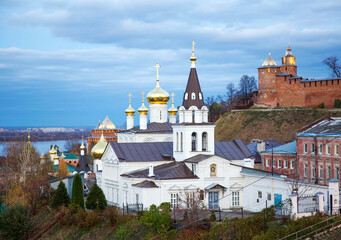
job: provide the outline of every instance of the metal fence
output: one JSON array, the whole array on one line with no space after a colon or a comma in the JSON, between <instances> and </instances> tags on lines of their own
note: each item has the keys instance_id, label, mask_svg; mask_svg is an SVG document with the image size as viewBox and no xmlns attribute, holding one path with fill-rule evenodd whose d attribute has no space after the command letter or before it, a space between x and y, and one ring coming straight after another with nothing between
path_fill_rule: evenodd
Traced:
<instances>
[{"instance_id":1,"label":"metal fence","mask_svg":"<svg viewBox=\"0 0 341 240\"><path fill-rule=\"evenodd\" d=\"M123 202L123 214L136 214L138 212L143 210L143 205L142 203L130 204L124 204Z\"/></svg>"},{"instance_id":2,"label":"metal fence","mask_svg":"<svg viewBox=\"0 0 341 240\"><path fill-rule=\"evenodd\" d=\"M306 195L298 198L297 208L298 206L297 212L300 213L305 213L316 212L318 208L318 197L315 195Z\"/></svg>"}]
</instances>

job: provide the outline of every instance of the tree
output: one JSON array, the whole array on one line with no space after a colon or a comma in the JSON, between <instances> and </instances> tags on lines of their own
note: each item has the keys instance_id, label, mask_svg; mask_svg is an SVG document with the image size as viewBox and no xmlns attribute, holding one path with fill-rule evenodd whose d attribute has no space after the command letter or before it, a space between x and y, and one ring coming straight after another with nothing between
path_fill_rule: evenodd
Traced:
<instances>
[{"instance_id":1,"label":"tree","mask_svg":"<svg viewBox=\"0 0 341 240\"><path fill-rule=\"evenodd\" d=\"M232 104L234 99L236 95L237 90L234 85L233 83L228 83L230 84L227 84L226 88L227 92L226 92L228 100L228 104L230 105Z\"/></svg>"},{"instance_id":2,"label":"tree","mask_svg":"<svg viewBox=\"0 0 341 240\"><path fill-rule=\"evenodd\" d=\"M341 108L341 100L340 99L336 99L335 98L333 107L336 108Z\"/></svg>"},{"instance_id":3,"label":"tree","mask_svg":"<svg viewBox=\"0 0 341 240\"><path fill-rule=\"evenodd\" d=\"M329 57L324 60L323 61L324 64L332 70L332 77L337 77L337 78L341 77L341 65L339 64L338 63L338 57L334 56L330 56L332 57Z\"/></svg>"},{"instance_id":4,"label":"tree","mask_svg":"<svg viewBox=\"0 0 341 240\"><path fill-rule=\"evenodd\" d=\"M89 195L87 196L86 203L86 208L94 210L95 209L104 210L107 205L107 202L104 194L101 188L95 183L91 189Z\"/></svg>"},{"instance_id":5,"label":"tree","mask_svg":"<svg viewBox=\"0 0 341 240\"><path fill-rule=\"evenodd\" d=\"M70 199L68 194L67 191L65 184L61 181L60 182L57 189L53 195L52 199L50 204L53 209L56 209L64 205L64 206L68 206L70 203Z\"/></svg>"},{"instance_id":6,"label":"tree","mask_svg":"<svg viewBox=\"0 0 341 240\"><path fill-rule=\"evenodd\" d=\"M79 206L83 208L84 208L84 198L83 187L82 180L80 174L77 173L74 177L72 189L72 192L71 203Z\"/></svg>"},{"instance_id":7,"label":"tree","mask_svg":"<svg viewBox=\"0 0 341 240\"><path fill-rule=\"evenodd\" d=\"M257 90L257 83L254 77L253 76L249 77L248 75L243 75L240 80L239 83L239 88L242 96L245 103L252 97L252 93Z\"/></svg>"},{"instance_id":8,"label":"tree","mask_svg":"<svg viewBox=\"0 0 341 240\"><path fill-rule=\"evenodd\" d=\"M170 203L168 202L164 202L158 207L157 208L154 204L150 206L149 210L143 212L143 214L141 218L140 219L141 222L147 225L147 227L153 228L155 232L160 233L167 232L171 226L171 217L170 213L171 213Z\"/></svg>"},{"instance_id":9,"label":"tree","mask_svg":"<svg viewBox=\"0 0 341 240\"><path fill-rule=\"evenodd\" d=\"M18 205L14 206L10 206L2 212L0 214L0 232L2 239L17 239L28 238L28 233L32 225L28 209L23 206Z\"/></svg>"},{"instance_id":10,"label":"tree","mask_svg":"<svg viewBox=\"0 0 341 240\"><path fill-rule=\"evenodd\" d=\"M64 147L65 151L70 153L73 154L79 155L80 148L81 144L76 141L73 141L69 140L65 143Z\"/></svg>"},{"instance_id":11,"label":"tree","mask_svg":"<svg viewBox=\"0 0 341 240\"><path fill-rule=\"evenodd\" d=\"M70 174L69 170L68 170L66 162L65 163L64 159L60 159L59 164L58 172L58 176L61 178L69 176Z\"/></svg>"}]
</instances>

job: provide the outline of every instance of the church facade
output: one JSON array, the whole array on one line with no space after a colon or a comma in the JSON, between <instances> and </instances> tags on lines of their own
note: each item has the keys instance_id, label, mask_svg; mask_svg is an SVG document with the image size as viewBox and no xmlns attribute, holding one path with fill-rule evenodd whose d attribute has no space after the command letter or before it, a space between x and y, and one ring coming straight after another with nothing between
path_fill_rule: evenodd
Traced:
<instances>
[{"instance_id":1,"label":"church facade","mask_svg":"<svg viewBox=\"0 0 341 240\"><path fill-rule=\"evenodd\" d=\"M155 66L157 70L157 83L155 89L147 94L149 109L144 105L144 96L142 102L142 106L138 109L140 120L139 126L134 125L135 110L131 106L131 94L129 100L129 106L125 111L127 119L127 130L118 133L118 140L107 143L102 136L92 150L97 183L103 191L109 204L119 206L130 204L142 203L144 208L148 207L152 204L159 205L163 202L170 202L173 208L179 206L183 200L193 199L196 195L209 209L227 209L243 207L245 210L258 211L264 208L266 204L279 204L278 199L286 200L291 192L287 185L285 176L277 174L271 176L266 172L254 168L254 157L245 144L240 140L234 140L230 142L215 142L214 137L215 125L208 121L208 110L204 103L204 99L196 69L196 59L193 45L189 78L183 96L182 106L176 109L173 100L172 105L168 110L169 94L161 88L159 83L158 64ZM150 112L148 124L148 112Z\"/></svg>"},{"instance_id":2,"label":"church facade","mask_svg":"<svg viewBox=\"0 0 341 240\"><path fill-rule=\"evenodd\" d=\"M292 54L292 50L289 44L285 55L282 59L282 65L278 66L269 53L269 55L260 68L258 68L258 78L259 86L258 95L255 102L257 104L272 107L304 107L311 108L323 103L326 108L332 108L335 99L341 99L341 78L313 79L309 79L298 76L297 73L296 58Z\"/></svg>"}]
</instances>

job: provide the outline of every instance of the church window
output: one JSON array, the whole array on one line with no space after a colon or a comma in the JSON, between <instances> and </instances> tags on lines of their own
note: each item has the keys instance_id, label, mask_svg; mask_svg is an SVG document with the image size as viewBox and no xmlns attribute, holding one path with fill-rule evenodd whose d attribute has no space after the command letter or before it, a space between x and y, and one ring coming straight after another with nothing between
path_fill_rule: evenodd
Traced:
<instances>
[{"instance_id":1,"label":"church window","mask_svg":"<svg viewBox=\"0 0 341 240\"><path fill-rule=\"evenodd\" d=\"M211 164L210 167L210 175L211 177L215 177L217 174L217 168L216 164Z\"/></svg>"},{"instance_id":2,"label":"church window","mask_svg":"<svg viewBox=\"0 0 341 240\"><path fill-rule=\"evenodd\" d=\"M160 120L162 120L162 111L160 111Z\"/></svg>"},{"instance_id":3,"label":"church window","mask_svg":"<svg viewBox=\"0 0 341 240\"><path fill-rule=\"evenodd\" d=\"M207 133L205 132L203 133L202 134L202 151L207 151Z\"/></svg>"},{"instance_id":4,"label":"church window","mask_svg":"<svg viewBox=\"0 0 341 240\"><path fill-rule=\"evenodd\" d=\"M191 96L192 100L195 100L195 93L193 92Z\"/></svg>"},{"instance_id":5,"label":"church window","mask_svg":"<svg viewBox=\"0 0 341 240\"><path fill-rule=\"evenodd\" d=\"M199 91L199 99L202 100L202 95Z\"/></svg>"},{"instance_id":6,"label":"church window","mask_svg":"<svg viewBox=\"0 0 341 240\"><path fill-rule=\"evenodd\" d=\"M233 191L232 194L232 204L233 208L235 206L239 206L239 192L237 191Z\"/></svg>"},{"instance_id":7,"label":"church window","mask_svg":"<svg viewBox=\"0 0 341 240\"><path fill-rule=\"evenodd\" d=\"M188 93L186 91L185 96L185 100L189 99L188 98Z\"/></svg>"},{"instance_id":8,"label":"church window","mask_svg":"<svg viewBox=\"0 0 341 240\"><path fill-rule=\"evenodd\" d=\"M179 138L179 134L177 131L176 136L176 151L179 151L179 145L180 143Z\"/></svg>"},{"instance_id":9,"label":"church window","mask_svg":"<svg viewBox=\"0 0 341 240\"><path fill-rule=\"evenodd\" d=\"M184 147L184 137L182 133L180 133L180 151L182 152L184 148L183 145Z\"/></svg>"},{"instance_id":10,"label":"church window","mask_svg":"<svg viewBox=\"0 0 341 240\"><path fill-rule=\"evenodd\" d=\"M171 207L173 208L178 206L178 194L176 193L172 193L171 196Z\"/></svg>"},{"instance_id":11,"label":"church window","mask_svg":"<svg viewBox=\"0 0 341 240\"><path fill-rule=\"evenodd\" d=\"M194 131L192 134L192 151L196 151L197 149L197 135Z\"/></svg>"}]
</instances>

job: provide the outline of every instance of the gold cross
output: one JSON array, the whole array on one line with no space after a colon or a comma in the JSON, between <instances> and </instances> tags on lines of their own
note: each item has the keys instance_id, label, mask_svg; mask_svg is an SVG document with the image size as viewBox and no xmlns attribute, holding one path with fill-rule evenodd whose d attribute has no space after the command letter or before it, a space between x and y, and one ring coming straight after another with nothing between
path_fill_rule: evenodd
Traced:
<instances>
[{"instance_id":1,"label":"gold cross","mask_svg":"<svg viewBox=\"0 0 341 240\"><path fill-rule=\"evenodd\" d=\"M129 98L129 106L131 103L131 98L132 94L130 93L128 94Z\"/></svg>"},{"instance_id":2,"label":"gold cross","mask_svg":"<svg viewBox=\"0 0 341 240\"><path fill-rule=\"evenodd\" d=\"M194 45L196 44L193 40L192 42L192 52L194 55Z\"/></svg>"},{"instance_id":3,"label":"gold cross","mask_svg":"<svg viewBox=\"0 0 341 240\"><path fill-rule=\"evenodd\" d=\"M158 71L159 73L159 68L161 68L161 67L158 63L154 66L152 66L156 68L157 72L157 81L159 81L159 75Z\"/></svg>"},{"instance_id":4,"label":"gold cross","mask_svg":"<svg viewBox=\"0 0 341 240\"><path fill-rule=\"evenodd\" d=\"M174 104L174 98L175 94L173 93L171 94L172 98L172 104Z\"/></svg>"},{"instance_id":5,"label":"gold cross","mask_svg":"<svg viewBox=\"0 0 341 240\"><path fill-rule=\"evenodd\" d=\"M142 92L142 103L144 103L144 96L145 92L143 90Z\"/></svg>"}]
</instances>

